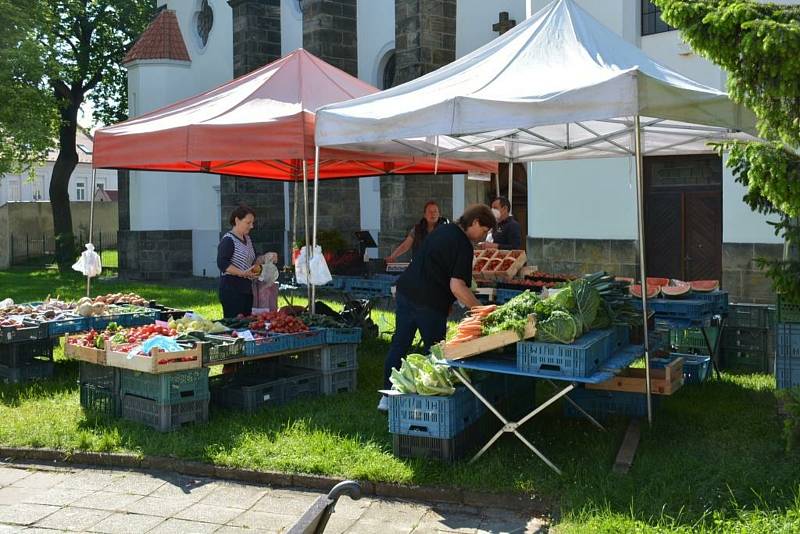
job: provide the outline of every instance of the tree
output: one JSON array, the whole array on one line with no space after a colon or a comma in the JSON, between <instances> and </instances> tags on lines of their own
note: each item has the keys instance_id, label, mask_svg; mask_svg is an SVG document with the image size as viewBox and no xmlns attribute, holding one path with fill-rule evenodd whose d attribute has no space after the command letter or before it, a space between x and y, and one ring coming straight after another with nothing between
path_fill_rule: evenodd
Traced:
<instances>
[{"instance_id":1,"label":"tree","mask_svg":"<svg viewBox=\"0 0 800 534\"><path fill-rule=\"evenodd\" d=\"M0 175L33 170L33 165L42 161L48 149L52 148L56 125L55 102L45 84L46 66L43 62L44 52L42 45L36 38L37 18L38 12L11 0L0 0L0 49L0 147Z\"/></svg>"},{"instance_id":2,"label":"tree","mask_svg":"<svg viewBox=\"0 0 800 534\"><path fill-rule=\"evenodd\" d=\"M127 84L121 62L130 45L146 27L155 8L155 0L30 0L26 3L15 0L0 0L0 12L10 7L9 15L1 15L17 22L19 36L11 38L10 44L21 43L25 46L4 47L7 58L15 64L32 67L28 72L31 91L38 91L38 101L50 103L39 108L5 110L20 123L38 124L37 118L44 123L55 114L55 130L46 130L50 139L55 135L59 154L55 163L50 185L50 197L56 242L56 259L61 271L68 270L76 256L68 191L69 179L78 161L76 146L77 119L80 106L87 100L93 102L97 118L104 122L116 122L127 117ZM31 145L22 132L0 132L15 138L14 146L21 147ZM29 31L22 23L30 19L32 27ZM37 56L39 70L33 68ZM30 115L27 121L18 119ZM34 34L36 43L29 36Z\"/></svg>"},{"instance_id":3,"label":"tree","mask_svg":"<svg viewBox=\"0 0 800 534\"><path fill-rule=\"evenodd\" d=\"M774 223L776 234L785 238L790 254L781 261L759 260L776 289L793 301L800 302L800 224L800 157L797 150L800 145L800 6L757 3L752 0L652 0L662 11L661 15L665 22L680 30L682 36L693 49L728 72L728 90L732 99L749 107L756 114L758 132L764 143L730 142L718 146L719 151L729 151L728 164L739 182L749 188L744 200L751 208L762 213L778 215L781 220Z\"/></svg>"}]
</instances>

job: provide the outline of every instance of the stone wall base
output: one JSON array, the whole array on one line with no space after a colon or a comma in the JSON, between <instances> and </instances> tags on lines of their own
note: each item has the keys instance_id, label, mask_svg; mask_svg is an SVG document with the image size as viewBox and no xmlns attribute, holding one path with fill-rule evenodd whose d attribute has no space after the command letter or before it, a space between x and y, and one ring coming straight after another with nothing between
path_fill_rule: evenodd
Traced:
<instances>
[{"instance_id":1,"label":"stone wall base","mask_svg":"<svg viewBox=\"0 0 800 534\"><path fill-rule=\"evenodd\" d=\"M156 231L120 231L118 235L119 277L130 280L163 280L189 277L193 274L192 230L158 230Z\"/></svg>"},{"instance_id":2,"label":"stone wall base","mask_svg":"<svg viewBox=\"0 0 800 534\"><path fill-rule=\"evenodd\" d=\"M638 278L638 251L637 242L633 240L600 240L540 238L528 237L527 244L528 264L538 266L539 270L555 273L576 274L585 274L603 270L618 276ZM775 295L770 281L758 267L755 259L762 257L777 259L782 258L783 244L724 243L723 248L723 269L721 286L730 293L730 301L734 303L759 303L766 304L775 302Z\"/></svg>"}]
</instances>

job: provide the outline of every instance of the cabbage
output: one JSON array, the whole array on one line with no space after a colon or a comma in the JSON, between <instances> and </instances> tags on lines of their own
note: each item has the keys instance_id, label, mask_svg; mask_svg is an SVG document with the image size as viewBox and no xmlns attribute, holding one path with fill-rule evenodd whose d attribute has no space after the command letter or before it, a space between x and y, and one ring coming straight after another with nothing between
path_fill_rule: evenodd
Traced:
<instances>
[{"instance_id":1,"label":"cabbage","mask_svg":"<svg viewBox=\"0 0 800 534\"><path fill-rule=\"evenodd\" d=\"M571 315L564 311L554 310L546 320L537 324L536 340L544 342L550 342L566 344L570 344L578 337L580 330L578 321Z\"/></svg>"},{"instance_id":2,"label":"cabbage","mask_svg":"<svg viewBox=\"0 0 800 534\"><path fill-rule=\"evenodd\" d=\"M600 294L593 288L589 284L586 280L581 278L570 283L570 287L574 296L576 316L579 322L580 331L589 331L595 321L602 300Z\"/></svg>"},{"instance_id":3,"label":"cabbage","mask_svg":"<svg viewBox=\"0 0 800 534\"><path fill-rule=\"evenodd\" d=\"M390 380L393 385L393 389L406 394L435 395L452 395L455 391L452 371L445 365L436 361L435 357L416 354L411 354L402 360L401 370L392 369Z\"/></svg>"}]
</instances>

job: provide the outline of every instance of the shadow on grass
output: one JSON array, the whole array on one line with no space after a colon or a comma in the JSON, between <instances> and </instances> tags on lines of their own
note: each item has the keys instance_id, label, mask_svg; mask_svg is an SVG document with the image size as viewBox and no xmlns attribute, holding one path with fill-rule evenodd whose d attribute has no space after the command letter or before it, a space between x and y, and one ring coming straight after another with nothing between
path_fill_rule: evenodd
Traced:
<instances>
[{"instance_id":1,"label":"shadow on grass","mask_svg":"<svg viewBox=\"0 0 800 534\"><path fill-rule=\"evenodd\" d=\"M487 491L495 490L524 492L555 500L563 515L576 517L588 510L602 510L655 526L668 519L672 526L693 529L699 521L712 521L712 512L725 517L756 507L771 514L785 514L794 504L800 478L800 453L784 453L780 422L776 416L774 393L769 377L761 375L728 375L701 385L685 387L663 401L651 427L643 425L642 438L632 470L626 475L611 474L611 467L628 422L624 419L609 420L603 433L585 421L565 418L558 402L522 427L522 433L565 472L559 477L511 435L505 435L480 459L471 465L464 461L449 466L435 461L404 460L393 457L386 417L375 409L388 339L363 342L359 352L358 390L352 393L307 400L250 414L212 408L208 425L189 425L169 434L160 434L140 424L121 420L92 419L77 410L76 364L59 361L56 379L25 386L1 386L0 408L25 409L26 402L66 397L71 404L63 421L29 410L30 425L55 426L69 438L35 435L38 444L66 443L75 448L109 451L127 451L257 469L321 474L369 480L450 486Z\"/></svg>"}]
</instances>

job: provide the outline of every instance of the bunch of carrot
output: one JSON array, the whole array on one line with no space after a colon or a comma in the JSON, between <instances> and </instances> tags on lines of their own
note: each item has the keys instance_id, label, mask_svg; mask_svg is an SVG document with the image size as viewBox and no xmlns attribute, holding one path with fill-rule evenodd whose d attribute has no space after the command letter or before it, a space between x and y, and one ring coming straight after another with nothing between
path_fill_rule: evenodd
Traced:
<instances>
[{"instance_id":1,"label":"bunch of carrot","mask_svg":"<svg viewBox=\"0 0 800 534\"><path fill-rule=\"evenodd\" d=\"M476 306L471 308L469 316L461 321L458 325L456 336L449 341L446 345L455 345L479 338L482 334L482 322L484 318L494 311L498 307L495 305L487 305L485 306Z\"/></svg>"}]
</instances>

